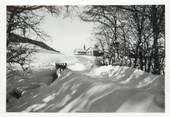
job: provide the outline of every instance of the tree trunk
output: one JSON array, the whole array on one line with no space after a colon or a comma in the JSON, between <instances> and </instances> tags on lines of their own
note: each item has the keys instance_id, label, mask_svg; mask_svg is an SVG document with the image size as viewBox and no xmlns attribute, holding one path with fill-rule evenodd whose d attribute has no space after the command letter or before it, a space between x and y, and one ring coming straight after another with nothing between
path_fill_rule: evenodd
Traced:
<instances>
[{"instance_id":1,"label":"tree trunk","mask_svg":"<svg viewBox=\"0 0 170 117\"><path fill-rule=\"evenodd\" d=\"M153 64L154 62L153 73L156 74L160 74L160 66L158 52L158 41L159 31L160 33L159 27L157 21L158 23L158 17L157 16L158 12L157 14L157 9L155 5L153 5L152 8L152 12L151 19L152 23L153 35L154 40L152 48L153 48Z\"/></svg>"}]
</instances>

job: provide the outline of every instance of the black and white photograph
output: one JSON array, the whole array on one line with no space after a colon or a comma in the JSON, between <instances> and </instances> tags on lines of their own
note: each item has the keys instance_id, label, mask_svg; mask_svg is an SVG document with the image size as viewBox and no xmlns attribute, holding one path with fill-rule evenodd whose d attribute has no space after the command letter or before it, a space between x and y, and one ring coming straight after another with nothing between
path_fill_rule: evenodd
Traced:
<instances>
[{"instance_id":1,"label":"black and white photograph","mask_svg":"<svg viewBox=\"0 0 170 117\"><path fill-rule=\"evenodd\" d=\"M165 99L165 66L165 4L133 5L130 5L6 5L6 112L34 112L39 113L43 112L64 113L164 113L166 108Z\"/></svg>"}]
</instances>

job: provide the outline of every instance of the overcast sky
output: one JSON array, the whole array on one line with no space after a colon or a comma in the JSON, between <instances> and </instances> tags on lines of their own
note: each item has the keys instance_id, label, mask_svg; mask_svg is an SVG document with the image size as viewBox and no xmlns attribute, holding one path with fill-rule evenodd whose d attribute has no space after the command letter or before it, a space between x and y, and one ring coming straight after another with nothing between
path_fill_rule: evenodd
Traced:
<instances>
[{"instance_id":1,"label":"overcast sky","mask_svg":"<svg viewBox=\"0 0 170 117\"><path fill-rule=\"evenodd\" d=\"M89 23L81 21L78 17L74 17L73 19L70 18L56 17L49 15L48 14L45 18L44 22L43 22L41 27L42 27L45 32L51 36L52 42L48 41L47 43L51 46L57 50L58 50L66 54L68 54L72 53L75 48L83 48L84 43L87 47L91 46L88 44L91 44L90 38L92 38L92 35L91 35L93 28L94 24L93 23Z\"/></svg>"}]
</instances>

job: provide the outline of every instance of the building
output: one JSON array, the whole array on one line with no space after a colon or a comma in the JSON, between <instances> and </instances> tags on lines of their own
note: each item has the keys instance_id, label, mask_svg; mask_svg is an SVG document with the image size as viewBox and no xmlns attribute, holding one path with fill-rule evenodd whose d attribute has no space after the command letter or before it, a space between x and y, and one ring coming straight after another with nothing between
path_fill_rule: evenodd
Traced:
<instances>
[{"instance_id":1,"label":"building","mask_svg":"<svg viewBox=\"0 0 170 117\"><path fill-rule=\"evenodd\" d=\"M87 49L86 52L87 55L96 56L102 56L103 54L104 53L100 50L99 49L90 47L90 48Z\"/></svg>"}]
</instances>

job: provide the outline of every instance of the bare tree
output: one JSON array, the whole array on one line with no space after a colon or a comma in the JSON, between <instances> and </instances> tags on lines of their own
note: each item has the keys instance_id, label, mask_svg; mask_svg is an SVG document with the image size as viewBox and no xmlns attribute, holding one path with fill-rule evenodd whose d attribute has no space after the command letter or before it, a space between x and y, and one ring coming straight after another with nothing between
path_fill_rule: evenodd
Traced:
<instances>
[{"instance_id":1,"label":"bare tree","mask_svg":"<svg viewBox=\"0 0 170 117\"><path fill-rule=\"evenodd\" d=\"M121 61L118 63L125 65L132 66L136 68L140 68L142 70L156 74L160 74L163 70L164 62L164 37L165 39L164 32L164 5L133 5L131 6L87 6L85 10L81 16L81 19L88 22L94 22L99 25L95 29L95 38L97 38L105 55L107 54L109 57L109 64L113 64L117 60ZM129 63L125 63L125 61L129 61Z\"/></svg>"},{"instance_id":2,"label":"bare tree","mask_svg":"<svg viewBox=\"0 0 170 117\"><path fill-rule=\"evenodd\" d=\"M37 46L50 50L57 52L59 52L49 46L42 41L45 41L48 36L48 35L39 28L40 23L43 21L44 16L43 15L39 15L35 12L40 12L38 11L42 10L46 11L52 14L58 15L60 11L60 7L58 6L7 6L7 63L11 63L9 64L15 63L20 64L23 69L24 70L25 70L24 65L29 64L30 57L33 52L35 52L35 47Z\"/></svg>"}]
</instances>

